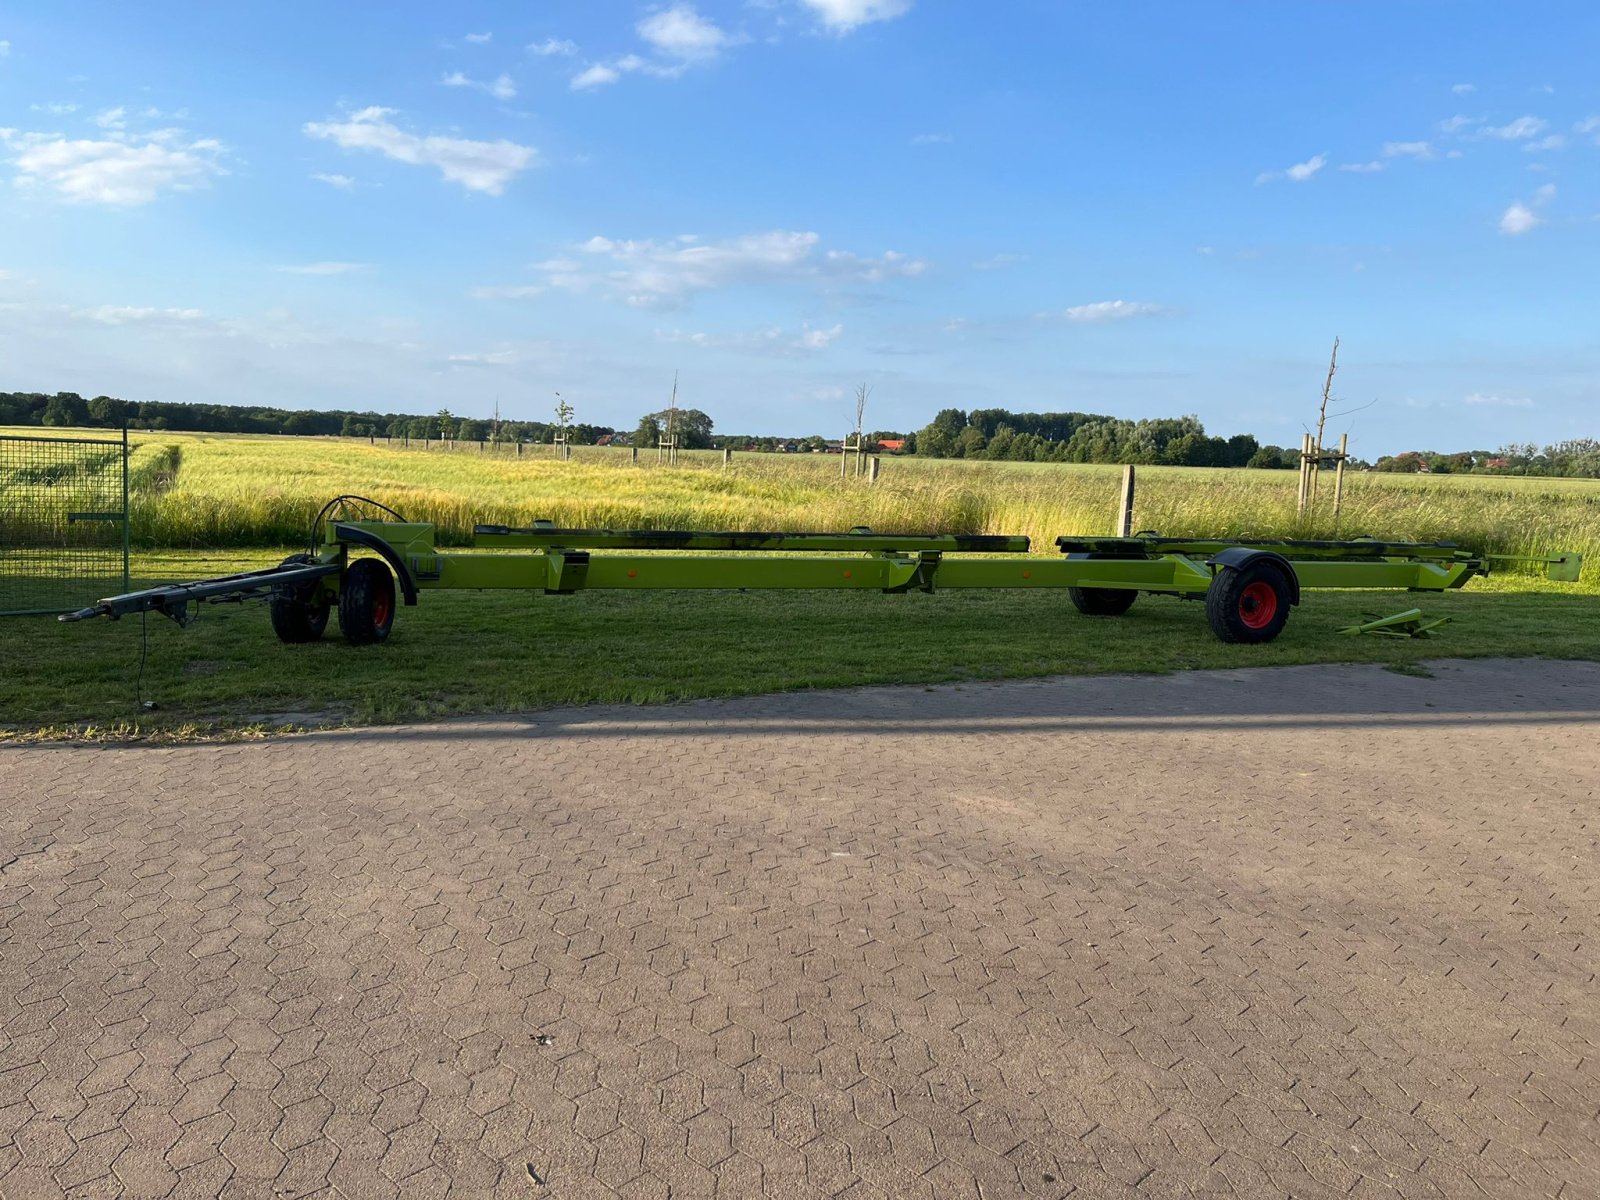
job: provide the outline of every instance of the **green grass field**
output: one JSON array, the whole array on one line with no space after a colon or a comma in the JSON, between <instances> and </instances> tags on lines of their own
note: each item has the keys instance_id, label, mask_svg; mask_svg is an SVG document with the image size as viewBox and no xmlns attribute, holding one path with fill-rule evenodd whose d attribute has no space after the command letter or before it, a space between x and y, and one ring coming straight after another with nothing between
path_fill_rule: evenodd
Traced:
<instances>
[{"instance_id":1,"label":"green grass field","mask_svg":"<svg viewBox=\"0 0 1600 1200\"><path fill-rule=\"evenodd\" d=\"M384 721L600 701L647 702L797 688L1340 661L1374 661L1403 667L1427 656L1522 654L1600 658L1595 592L1600 591L1600 487L1590 481L1370 476L1349 477L1341 534L1457 541L1489 552L1534 554L1574 548L1588 557L1582 583L1558 585L1512 571L1471 583L1464 592L1413 597L1390 592L1310 592L1282 637L1268 647L1223 646L1210 636L1199 605L1147 596L1119 620L1080 618L1064 594L1036 591L892 596L852 593L584 593L566 598L497 593L425 593L418 608L403 610L388 646L354 649L333 631L315 646L280 646L260 606L210 606L188 631L151 617L143 687L155 710L136 702L142 628L137 620L68 625L28 617L0 622L0 737L235 731L321 721ZM1057 534L1109 532L1120 468L886 459L879 483L840 482L836 457L737 455L726 472L717 454L691 455L677 468L633 464L629 452L579 448L572 462L555 462L548 447L521 455L460 446L448 451L335 440L150 434L137 437L132 491L136 586L274 563L303 538L317 507L338 492L360 492L441 527L446 543L467 543L473 522L525 523L540 517L579 526L841 530L861 523L880 530L1027 533L1044 554ZM1253 536L1332 534L1331 522L1297 523L1292 473L1141 467L1135 524L1170 534ZM1413 605L1455 619L1437 639L1415 642L1339 637L1338 627Z\"/></svg>"}]
</instances>

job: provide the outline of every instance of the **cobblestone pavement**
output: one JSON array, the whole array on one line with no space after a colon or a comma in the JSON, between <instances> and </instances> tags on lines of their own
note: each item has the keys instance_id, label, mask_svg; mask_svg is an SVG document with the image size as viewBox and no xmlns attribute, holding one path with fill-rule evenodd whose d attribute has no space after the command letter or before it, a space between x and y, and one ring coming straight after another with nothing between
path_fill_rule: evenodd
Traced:
<instances>
[{"instance_id":1,"label":"cobblestone pavement","mask_svg":"<svg viewBox=\"0 0 1600 1200\"><path fill-rule=\"evenodd\" d=\"M1438 663L1428 679L1357 666L802 694L665 708L590 708L501 720L335 733L232 746L8 749L0 758L0 1194L15 1200L60 1196L310 1197L1203 1196L1600 1196L1600 818L1600 663Z\"/></svg>"}]
</instances>

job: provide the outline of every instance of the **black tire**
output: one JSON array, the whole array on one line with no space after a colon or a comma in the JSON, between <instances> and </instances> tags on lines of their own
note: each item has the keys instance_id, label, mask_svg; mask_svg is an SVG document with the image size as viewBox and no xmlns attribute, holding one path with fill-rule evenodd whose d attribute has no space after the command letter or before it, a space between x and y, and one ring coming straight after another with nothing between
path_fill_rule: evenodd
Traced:
<instances>
[{"instance_id":1,"label":"black tire","mask_svg":"<svg viewBox=\"0 0 1600 1200\"><path fill-rule=\"evenodd\" d=\"M1121 616L1133 606L1138 594L1136 590L1128 589L1086 588L1069 587L1069 596L1080 613L1092 616Z\"/></svg>"},{"instance_id":2,"label":"black tire","mask_svg":"<svg viewBox=\"0 0 1600 1200\"><path fill-rule=\"evenodd\" d=\"M1256 644L1270 642L1278 636L1287 622L1291 605L1291 588L1282 571L1269 563L1259 562L1243 569L1222 568L1217 574L1206 592L1206 611L1208 623L1219 640L1228 643Z\"/></svg>"},{"instance_id":3,"label":"black tire","mask_svg":"<svg viewBox=\"0 0 1600 1200\"><path fill-rule=\"evenodd\" d=\"M361 559L350 564L340 588L339 603L339 624L346 641L354 645L383 643L388 637L394 621L396 592L393 574L385 563L377 559Z\"/></svg>"},{"instance_id":4,"label":"black tire","mask_svg":"<svg viewBox=\"0 0 1600 1200\"><path fill-rule=\"evenodd\" d=\"M308 643L321 638L327 625L331 603L319 580L309 583L280 587L273 594L269 602L271 625L280 641L290 644ZM297 565L315 561L310 554L294 554L285 559L281 566Z\"/></svg>"}]
</instances>

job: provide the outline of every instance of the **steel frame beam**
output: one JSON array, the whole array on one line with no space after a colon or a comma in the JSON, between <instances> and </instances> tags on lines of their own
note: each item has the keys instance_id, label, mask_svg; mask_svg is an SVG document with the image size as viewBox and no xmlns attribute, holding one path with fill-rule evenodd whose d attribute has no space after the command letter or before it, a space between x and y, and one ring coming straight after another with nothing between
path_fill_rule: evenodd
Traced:
<instances>
[{"instance_id":1,"label":"steel frame beam","mask_svg":"<svg viewBox=\"0 0 1600 1200\"><path fill-rule=\"evenodd\" d=\"M896 592L960 588L1085 588L1204 595L1219 568L1211 559L1230 548L1264 549L1287 558L1302 587L1454 589L1487 570L1485 561L1449 543L1244 541L1153 538L1061 538L1062 558L996 552L1028 544L1027 539L960 535L886 535L860 529L847 534L576 530L543 525L519 529L503 526L477 526L477 551L440 551L434 546L432 526L377 522L343 522L329 530L330 546L381 537L393 547L420 589L524 589L564 594L579 590L746 589L860 589Z\"/></svg>"},{"instance_id":2,"label":"steel frame beam","mask_svg":"<svg viewBox=\"0 0 1600 1200\"><path fill-rule=\"evenodd\" d=\"M391 521L329 522L315 560L120 595L61 618L67 620L155 611L186 625L193 603L263 597L315 582L326 600L337 599L353 550L377 552L394 568L410 605L419 589L519 589L560 595L582 590L747 589L848 589L897 593L949 589L1041 588L1140 591L1197 598L1205 596L1220 573L1267 561L1286 582L1286 604L1298 603L1301 588L1390 588L1432 592L1453 589L1490 570L1490 560L1449 543L1254 541L1145 537L1057 539L1058 559L1027 555L1028 539L980 535L882 535L863 528L845 534L576 530L540 523L532 527L478 526L476 551L439 551L432 524ZM1552 578L1577 579L1582 556L1569 554L1543 559Z\"/></svg>"}]
</instances>

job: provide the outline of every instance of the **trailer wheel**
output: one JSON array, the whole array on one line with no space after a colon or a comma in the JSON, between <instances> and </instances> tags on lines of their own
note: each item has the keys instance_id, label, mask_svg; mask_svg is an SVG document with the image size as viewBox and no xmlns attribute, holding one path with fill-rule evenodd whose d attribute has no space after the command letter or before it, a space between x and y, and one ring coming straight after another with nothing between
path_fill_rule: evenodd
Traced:
<instances>
[{"instance_id":1,"label":"trailer wheel","mask_svg":"<svg viewBox=\"0 0 1600 1200\"><path fill-rule=\"evenodd\" d=\"M385 563L377 559L359 559L351 564L341 585L339 600L339 624L346 641L354 645L383 643L389 635L394 620L396 591L393 573Z\"/></svg>"},{"instance_id":2,"label":"trailer wheel","mask_svg":"<svg viewBox=\"0 0 1600 1200\"><path fill-rule=\"evenodd\" d=\"M1133 605L1138 595L1137 591L1129 589L1093 588L1068 587L1068 592L1073 603L1080 613L1092 616L1119 616L1127 612Z\"/></svg>"},{"instance_id":3,"label":"trailer wheel","mask_svg":"<svg viewBox=\"0 0 1600 1200\"><path fill-rule=\"evenodd\" d=\"M278 588L268 603L272 628L281 642L292 644L312 642L322 637L329 618L330 602L317 581ZM281 566L299 565L315 561L309 554L294 554L285 559Z\"/></svg>"},{"instance_id":4,"label":"trailer wheel","mask_svg":"<svg viewBox=\"0 0 1600 1200\"><path fill-rule=\"evenodd\" d=\"M1286 625L1291 605L1291 589L1281 570L1270 563L1260 562L1241 569L1225 568L1217 572L1206 593L1206 610L1208 623L1219 640L1229 643L1264 643L1274 640Z\"/></svg>"}]
</instances>

